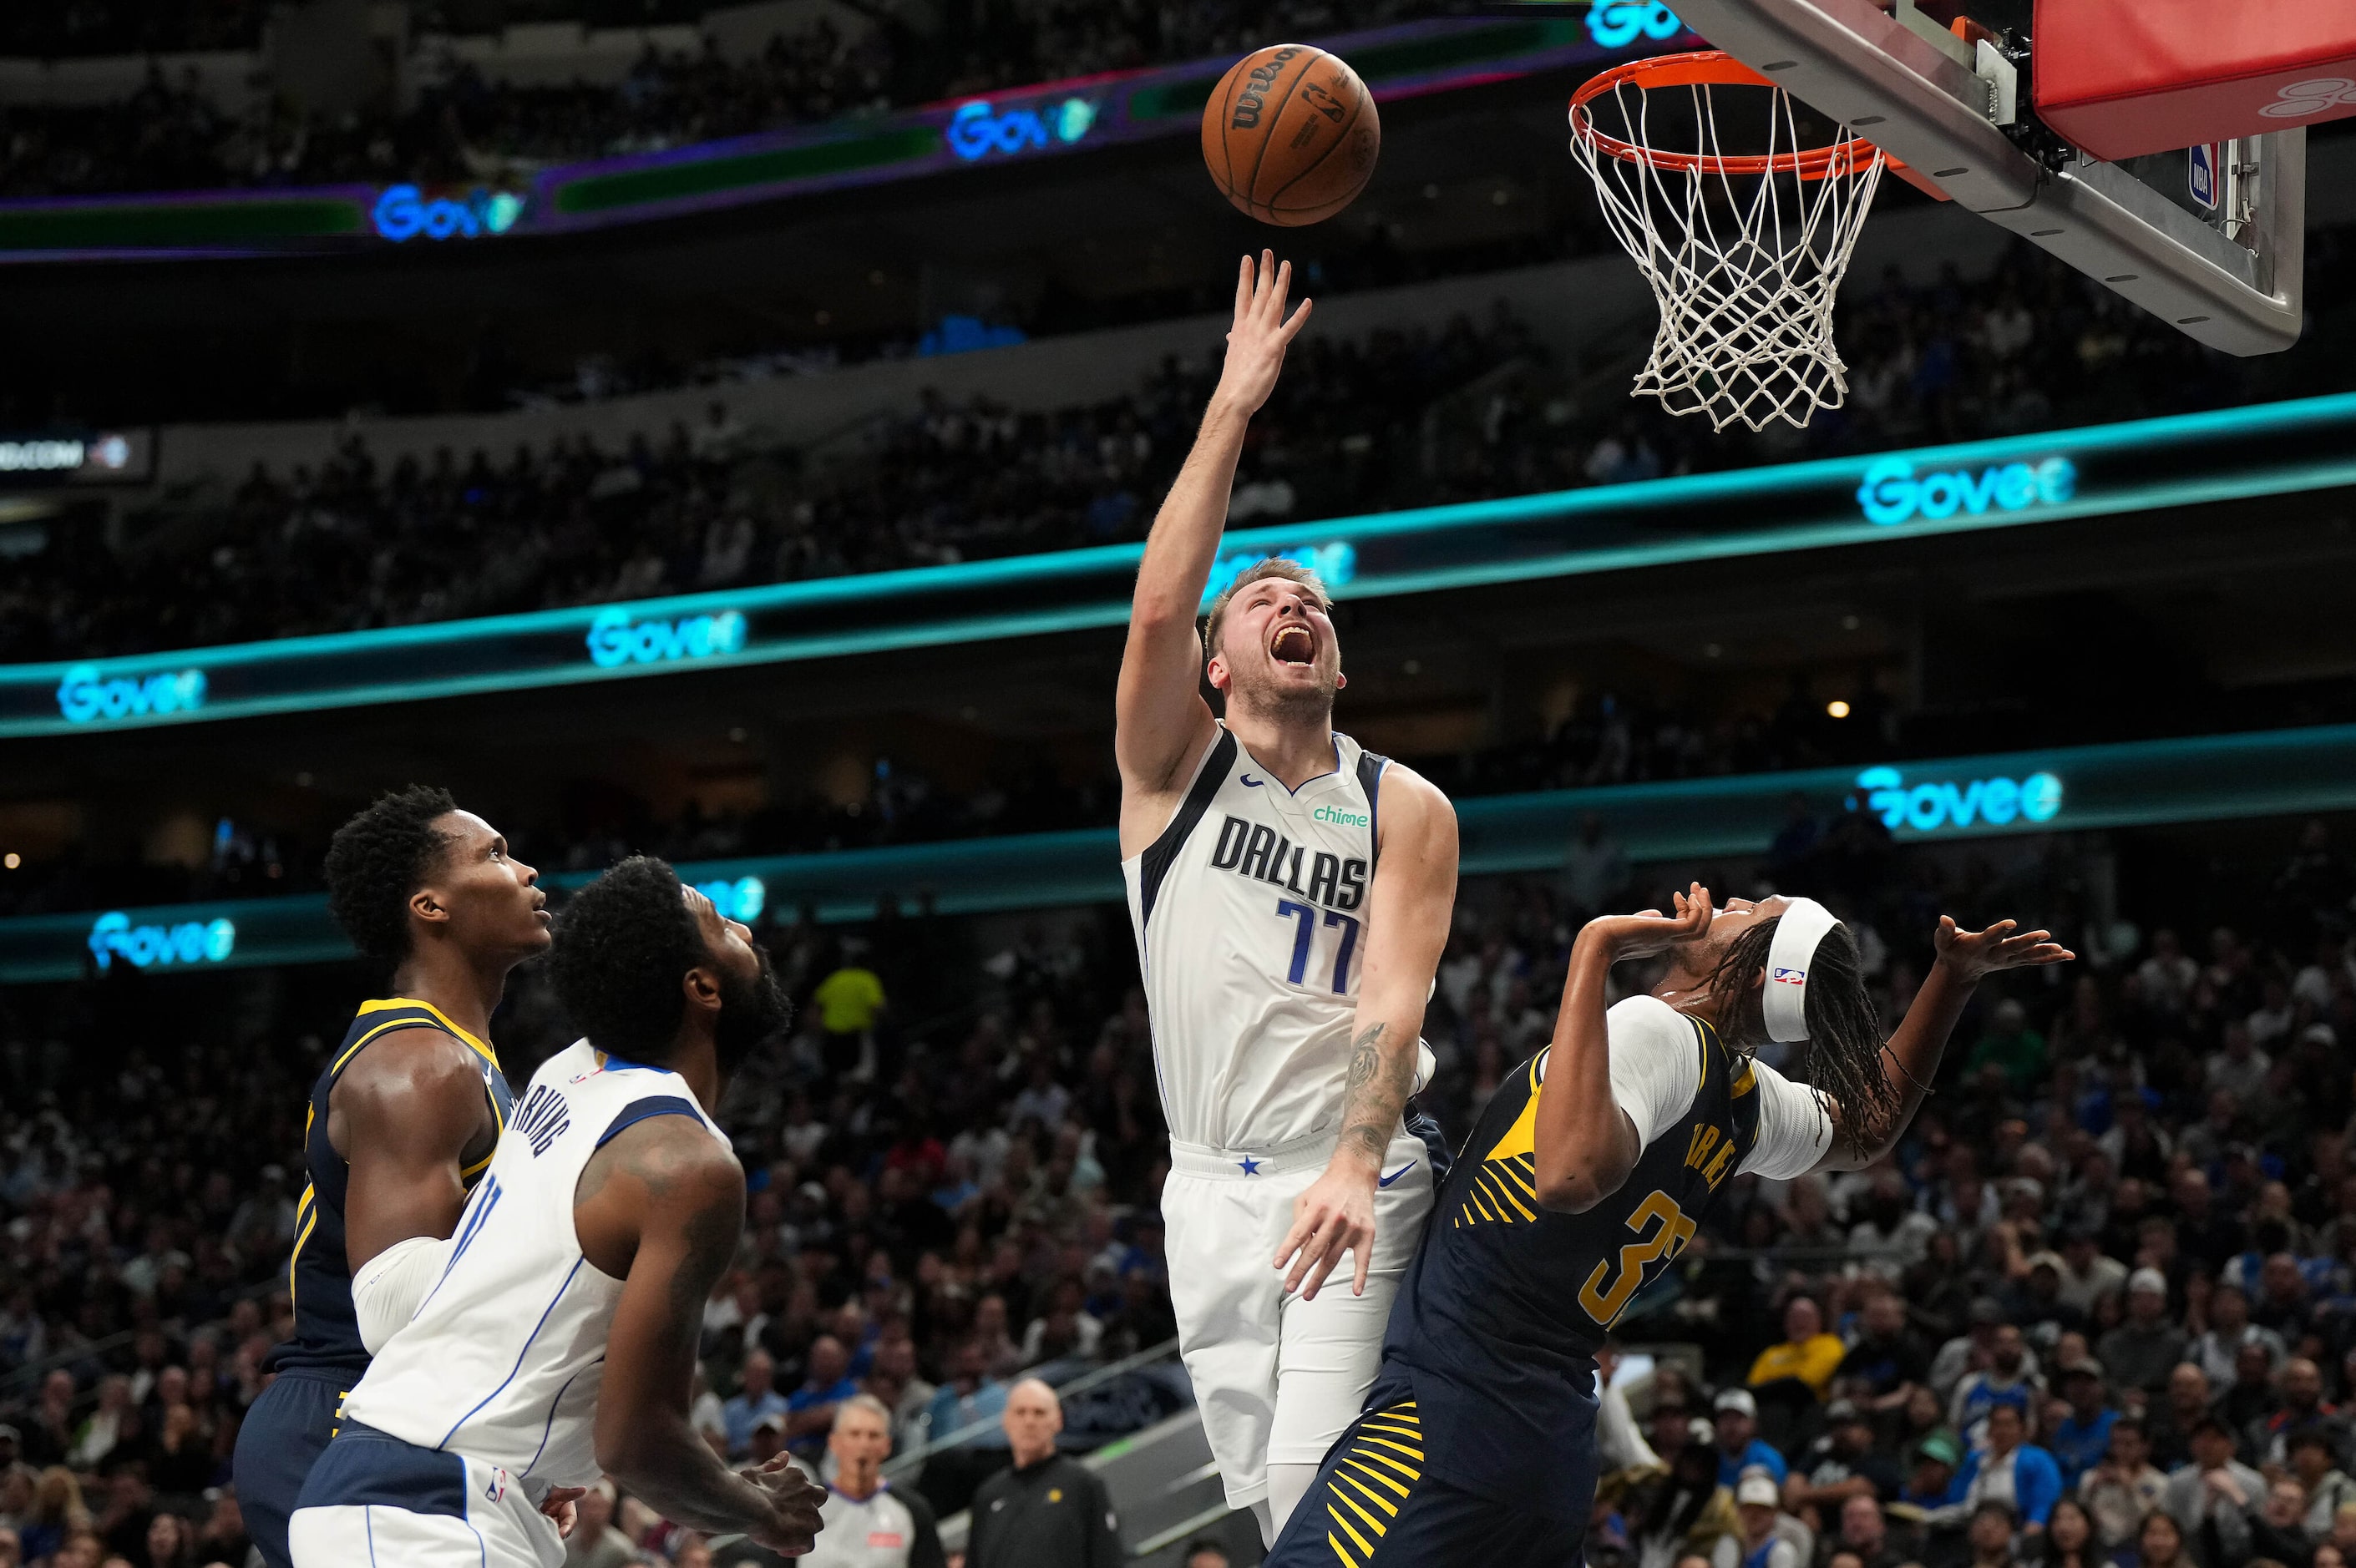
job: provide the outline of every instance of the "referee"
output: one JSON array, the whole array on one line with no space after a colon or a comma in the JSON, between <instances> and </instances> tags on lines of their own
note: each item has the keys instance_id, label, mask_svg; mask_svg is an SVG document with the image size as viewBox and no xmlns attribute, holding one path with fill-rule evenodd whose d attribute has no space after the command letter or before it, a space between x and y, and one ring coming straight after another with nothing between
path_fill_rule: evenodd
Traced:
<instances>
[{"instance_id":1,"label":"referee","mask_svg":"<svg viewBox=\"0 0 2356 1568\"><path fill-rule=\"evenodd\" d=\"M1058 1397L1045 1382L1033 1379L1019 1382L1009 1392L1002 1421L1012 1452L1012 1467L991 1476L978 1489L972 1501L968 1568L1124 1568L1127 1557L1107 1491L1099 1478L1078 1461L1057 1455L1055 1439L1064 1423Z\"/></svg>"},{"instance_id":2,"label":"referee","mask_svg":"<svg viewBox=\"0 0 2356 1568\"><path fill-rule=\"evenodd\" d=\"M861 1392L838 1405L827 1444L838 1467L821 1508L822 1527L811 1552L790 1561L800 1568L945 1568L945 1557L931 1509L919 1493L893 1491L880 1475L880 1466L891 1450L889 1409L874 1397Z\"/></svg>"}]
</instances>

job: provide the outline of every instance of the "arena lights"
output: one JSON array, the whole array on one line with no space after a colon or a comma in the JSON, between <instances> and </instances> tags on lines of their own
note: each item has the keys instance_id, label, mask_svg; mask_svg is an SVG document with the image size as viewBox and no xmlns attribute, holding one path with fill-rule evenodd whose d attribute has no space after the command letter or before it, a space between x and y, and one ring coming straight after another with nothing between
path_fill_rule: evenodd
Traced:
<instances>
[{"instance_id":1,"label":"arena lights","mask_svg":"<svg viewBox=\"0 0 2356 1568\"><path fill-rule=\"evenodd\" d=\"M175 925L134 924L129 913L115 910L100 915L91 928L87 943L97 968L105 973L119 957L135 968L224 963L235 953L236 924L229 918L185 922Z\"/></svg>"},{"instance_id":2,"label":"arena lights","mask_svg":"<svg viewBox=\"0 0 2356 1568\"><path fill-rule=\"evenodd\" d=\"M758 919L766 903L766 885L760 877L747 875L733 880L722 879L694 883L696 890L709 899L723 918L749 923Z\"/></svg>"},{"instance_id":3,"label":"arena lights","mask_svg":"<svg viewBox=\"0 0 2356 1568\"><path fill-rule=\"evenodd\" d=\"M1337 590L1353 582L1356 573L1357 550L1348 542L1339 541L1301 546L1279 550L1249 549L1231 552L1215 558L1201 603L1204 611L1246 571L1269 559L1289 560L1316 573L1329 590Z\"/></svg>"},{"instance_id":4,"label":"arena lights","mask_svg":"<svg viewBox=\"0 0 2356 1568\"><path fill-rule=\"evenodd\" d=\"M2053 456L2033 461L2018 461L1985 467L1976 475L1962 470L1916 476L1915 465L1901 456L1879 459L1869 465L1856 496L1869 521L1891 527L1919 517L1939 520L1963 513L1976 517L1994 509L2007 512L2066 503L2075 494L2077 469L2067 457Z\"/></svg>"},{"instance_id":5,"label":"arena lights","mask_svg":"<svg viewBox=\"0 0 2356 1568\"><path fill-rule=\"evenodd\" d=\"M744 614L733 609L671 619L635 619L627 607L610 606L595 613L586 637L590 660L600 668L704 658L738 653L744 647L747 623Z\"/></svg>"},{"instance_id":6,"label":"arena lights","mask_svg":"<svg viewBox=\"0 0 2356 1568\"><path fill-rule=\"evenodd\" d=\"M1054 103L995 112L988 100L975 100L959 105L943 133L948 148L960 159L976 162L993 153L1012 155L1046 148L1053 144L1071 145L1081 141L1096 123L1100 110L1097 101L1084 97L1068 97Z\"/></svg>"},{"instance_id":7,"label":"arena lights","mask_svg":"<svg viewBox=\"0 0 2356 1568\"><path fill-rule=\"evenodd\" d=\"M1848 808L1871 810L1890 829L1908 827L1923 836L1949 828L1968 828L1976 822L2000 827L2019 821L2040 825L2051 822L2062 809L2065 789L2060 777L2042 770L2018 780L2001 776L1959 783L1951 780L1907 784L1900 768L1880 765L1862 771L1855 781L1863 796L1850 795Z\"/></svg>"},{"instance_id":8,"label":"arena lights","mask_svg":"<svg viewBox=\"0 0 2356 1568\"><path fill-rule=\"evenodd\" d=\"M1897 541L2356 486L2356 393L1865 457L1848 456L1236 531L1226 534L1214 592L1251 563L1279 554L1313 567L1344 599L1428 592ZM298 637L97 661L0 666L0 739L161 722L188 722L657 676L717 664L809 661L1125 625L1142 547L1119 544L679 596L662 600ZM1897 507L1901 474L1912 509L1902 521L1877 521L1860 510L1860 488Z\"/></svg>"},{"instance_id":9,"label":"arena lights","mask_svg":"<svg viewBox=\"0 0 2356 1568\"><path fill-rule=\"evenodd\" d=\"M203 706L208 688L207 675L200 667L111 677L104 676L97 665L84 664L68 667L56 690L57 706L68 722L79 725L95 721L190 714Z\"/></svg>"},{"instance_id":10,"label":"arena lights","mask_svg":"<svg viewBox=\"0 0 2356 1568\"><path fill-rule=\"evenodd\" d=\"M1684 31L1684 23L1669 7L1652 0L1594 0L1587 14L1587 30L1597 44L1607 48L1618 48L1635 43L1640 37L1664 42Z\"/></svg>"},{"instance_id":11,"label":"arena lights","mask_svg":"<svg viewBox=\"0 0 2356 1568\"><path fill-rule=\"evenodd\" d=\"M1931 844L2016 835L2356 810L2356 724L1896 763L1874 770L1831 768L1464 798L1456 803L1466 876L1558 870L1563 845L1585 816L1595 815L1634 862L1737 860L1764 854L1784 827L1794 796L1821 819L1862 810L1888 821L1891 802L1872 798L1883 788L1900 796L1893 839ZM751 922L767 911L809 910L822 923L872 921L881 900L927 898L939 914L958 915L1117 902L1123 897L1116 835L1109 827L682 864L678 871L731 918ZM0 984L65 980L123 960L141 971L348 960L353 954L319 893L258 899L91 914L28 915L0 919ZM552 890L577 890L595 873L561 871L545 879Z\"/></svg>"},{"instance_id":12,"label":"arena lights","mask_svg":"<svg viewBox=\"0 0 2356 1568\"><path fill-rule=\"evenodd\" d=\"M504 234L515 226L524 208L524 198L512 193L477 187L455 197L427 197L416 185L400 184L385 187L371 209L371 220L377 235L397 243L419 237L433 240Z\"/></svg>"}]
</instances>

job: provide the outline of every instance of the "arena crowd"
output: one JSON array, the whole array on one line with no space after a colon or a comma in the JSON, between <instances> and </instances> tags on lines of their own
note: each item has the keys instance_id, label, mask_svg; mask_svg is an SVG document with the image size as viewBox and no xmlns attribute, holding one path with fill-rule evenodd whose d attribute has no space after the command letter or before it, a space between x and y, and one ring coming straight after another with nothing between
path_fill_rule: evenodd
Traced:
<instances>
[{"instance_id":1,"label":"arena crowd","mask_svg":"<svg viewBox=\"0 0 2356 1568\"><path fill-rule=\"evenodd\" d=\"M951 562L1141 539L1188 443L1217 366L1212 355L1164 364L1128 397L1046 414L938 400L873 423L854 457L820 464L757 439L716 399L703 421L600 452L584 437L544 451L455 453L382 464L356 441L316 469L252 473L216 511L146 518L134 533L168 541L112 550L96 529L59 529L0 580L0 660L124 654ZM1543 345L1502 306L1481 323L1459 316L1438 330L1308 340L1255 425L1232 516L1242 525L1638 480L1718 467L2240 404L2249 372L2022 246L1984 280L1945 275L1918 287L1893 276L1853 283L1851 405L1818 418L1802 439L1705 441L1695 426L1626 400L1616 379L1580 399ZM2310 374L2314 391L2346 384L2344 363L2303 360L2294 349L2269 374ZM2313 246L2312 272L2340 275L2334 230Z\"/></svg>"},{"instance_id":2,"label":"arena crowd","mask_svg":"<svg viewBox=\"0 0 2356 1568\"><path fill-rule=\"evenodd\" d=\"M1238 0L1034 0L1023 5L947 5L921 33L897 11L870 10L871 24L847 27L826 14L777 36L750 59L729 59L709 41L700 52L667 53L649 46L621 82L611 86L521 87L487 80L469 65L442 62L427 35L485 30L479 7L418 5L411 22L429 85L406 112L316 113L274 93L246 113L231 113L158 64L128 102L71 107L16 105L0 112L0 196L48 197L112 192L374 181L465 182L492 171L669 148L880 110L1148 65L1241 54L1267 43L1464 9L1445 0L1361 0L1346 9L1324 0L1245 4ZM75 0L72 5L0 21L0 53L39 57L259 47L269 6L247 0L163 6L147 0ZM573 4L505 6L504 21L577 20L605 27L693 22L706 6Z\"/></svg>"},{"instance_id":3,"label":"arena crowd","mask_svg":"<svg viewBox=\"0 0 2356 1568\"><path fill-rule=\"evenodd\" d=\"M2320 831L2283 825L2284 867L2261 904L2158 912L2142 927L2084 902L2107 842L2057 836L2003 861L1826 840L1766 868L1700 869L1726 888L1811 890L1859 926L1886 1022L1895 1022L1922 971L1934 914L2030 916L2063 931L2088 959L2059 977L1994 991L1965 1022L1917 1129L1885 1167L1833 1181L1736 1182L1715 1223L1622 1324L1629 1420L1609 1447L1596 1549L1631 1563L1832 1568L2051 1563L2327 1568L2356 1536L2346 1401L2356 1390L2356 1175L2347 1168L2356 956L2347 939L2356 873ZM1167 1163L1132 946L1117 911L982 923L912 915L847 929L784 923L764 932L800 1013L792 1041L735 1089L725 1116L756 1186L739 1264L708 1306L699 1422L727 1453L810 1452L833 1404L861 1390L887 1404L901 1453L990 1419L1016 1371L1101 1364L1170 1338L1156 1198ZM347 969L28 987L0 995L0 1065L26 1089L0 1110L0 1519L28 1565L241 1563L243 1545L225 1459L284 1318L300 1103L321 1052L368 982ZM1570 935L1590 908L1624 907L1664 878L1574 859L1560 878L1468 883L1426 1028L1440 1065L1428 1102L1459 1136L1504 1074L1547 1038ZM519 1078L566 1036L542 981L524 971L497 1024L503 1060ZM626 1498L597 1499L620 1563L703 1563L703 1548ZM987 1434L926 1458L910 1483L951 1512L1002 1454Z\"/></svg>"}]
</instances>

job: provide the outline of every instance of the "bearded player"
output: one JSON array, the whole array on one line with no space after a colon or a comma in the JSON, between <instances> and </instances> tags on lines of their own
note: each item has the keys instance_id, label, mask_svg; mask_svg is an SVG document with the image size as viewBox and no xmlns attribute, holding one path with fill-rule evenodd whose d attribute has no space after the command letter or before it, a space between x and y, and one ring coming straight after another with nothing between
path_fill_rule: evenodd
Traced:
<instances>
[{"instance_id":1,"label":"bearded player","mask_svg":"<svg viewBox=\"0 0 2356 1568\"><path fill-rule=\"evenodd\" d=\"M1451 805L1438 788L1333 731L1333 697L1344 683L1327 593L1316 575L1282 559L1260 562L1216 598L1199 639L1196 628L1249 418L1267 400L1310 305L1285 315L1290 272L1267 254L1242 262L1224 369L1195 442L1144 548L1118 695L1122 854L1173 1149L1163 1206L1173 1297L1186 1365L1230 1507L1253 1509L1272 1541L1333 1440L1357 1414L1379 1361L1382 1328L1446 1167L1437 1127L1408 1106L1430 1058L1419 1041L1424 1008L1450 923L1457 869L1457 829ZM1346 1255L1349 1288L1321 1288ZM1205 679L1224 701L1222 720L1200 694Z\"/></svg>"},{"instance_id":2,"label":"bearded player","mask_svg":"<svg viewBox=\"0 0 2356 1568\"><path fill-rule=\"evenodd\" d=\"M1978 979L1994 971L2072 958L2042 931L2016 933L2012 921L1969 933L1944 916L1934 935L1937 959L1897 1031L1884 1041L1865 988L1854 935L1821 905L1804 899L1736 900L1718 913L1697 883L1667 917L1655 912L1590 921L1575 942L1553 1041L1498 1089L1467 1142L1388 1324L1382 1370L1364 1414L1329 1454L1316 1485L1269 1560L1271 1568L1578 1567L1597 1478L1595 1354L1614 1321L1686 1245L1730 1177L1864 1168L1888 1152L1910 1123ZM1665 951L1669 971L1651 993L1605 1008L1607 975L1615 962ZM1797 1044L1806 1087L1752 1058L1769 1040Z\"/></svg>"}]
</instances>

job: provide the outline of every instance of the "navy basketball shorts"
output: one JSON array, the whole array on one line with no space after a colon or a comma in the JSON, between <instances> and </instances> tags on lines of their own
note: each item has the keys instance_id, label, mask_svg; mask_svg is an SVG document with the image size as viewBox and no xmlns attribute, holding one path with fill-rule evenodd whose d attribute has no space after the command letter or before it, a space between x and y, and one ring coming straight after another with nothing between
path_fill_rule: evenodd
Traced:
<instances>
[{"instance_id":1,"label":"navy basketball shorts","mask_svg":"<svg viewBox=\"0 0 2356 1568\"><path fill-rule=\"evenodd\" d=\"M280 1372L249 1409L239 1431L233 1459L233 1479L246 1531L269 1568L293 1568L288 1541L288 1524L311 1467L335 1433L341 1401L360 1374L356 1369L294 1369Z\"/></svg>"},{"instance_id":2,"label":"navy basketball shorts","mask_svg":"<svg viewBox=\"0 0 2356 1568\"><path fill-rule=\"evenodd\" d=\"M1424 1440L1412 1398L1382 1404L1361 1416L1337 1441L1262 1568L1580 1568L1587 1509L1573 1519L1548 1515L1480 1496L1426 1473Z\"/></svg>"}]
</instances>

